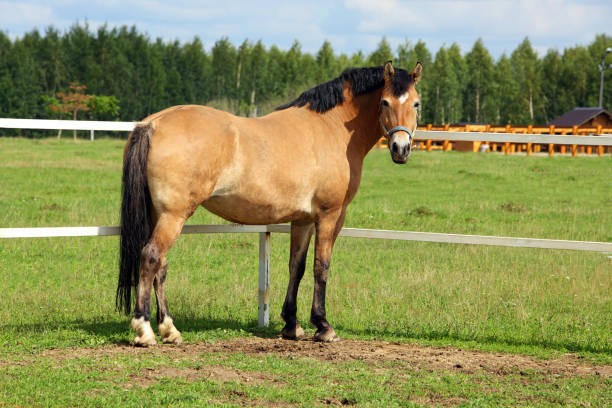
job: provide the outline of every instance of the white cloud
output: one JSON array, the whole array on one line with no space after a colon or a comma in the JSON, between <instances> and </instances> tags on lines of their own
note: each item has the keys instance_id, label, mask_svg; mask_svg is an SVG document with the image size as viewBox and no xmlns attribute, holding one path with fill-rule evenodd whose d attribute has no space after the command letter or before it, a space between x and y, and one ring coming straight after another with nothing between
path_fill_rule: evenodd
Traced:
<instances>
[{"instance_id":1,"label":"white cloud","mask_svg":"<svg viewBox=\"0 0 612 408\"><path fill-rule=\"evenodd\" d=\"M447 0L417 1L413 0L345 0L346 7L357 11L362 17L358 25L359 32L393 36L404 36L408 38L423 38L429 43L432 38L443 38L447 44L456 41L460 43L470 37L474 41L479 37L492 42L502 42L510 36L516 45L527 35L539 48L557 46L564 43L570 46L580 43L592 41L596 33L610 32L612 17L612 3L599 1L555 0L512 0L492 1L470 0L453 1ZM463 44L464 51L472 44Z\"/></svg>"},{"instance_id":2,"label":"white cloud","mask_svg":"<svg viewBox=\"0 0 612 408\"><path fill-rule=\"evenodd\" d=\"M15 26L19 26L28 25L33 26L41 24L48 24L48 22L53 20L53 14L51 6L43 4L31 4L18 2L0 1L0 28Z\"/></svg>"}]
</instances>

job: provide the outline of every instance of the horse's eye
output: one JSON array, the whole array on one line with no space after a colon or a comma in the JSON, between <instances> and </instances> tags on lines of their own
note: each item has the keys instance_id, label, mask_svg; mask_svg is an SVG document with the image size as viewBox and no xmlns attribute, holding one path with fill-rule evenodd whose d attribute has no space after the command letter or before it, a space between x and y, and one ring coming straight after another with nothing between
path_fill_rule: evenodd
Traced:
<instances>
[{"instance_id":1,"label":"horse's eye","mask_svg":"<svg viewBox=\"0 0 612 408\"><path fill-rule=\"evenodd\" d=\"M414 104L414 108L419 108L420 104L420 103L419 101L415 101Z\"/></svg>"},{"instance_id":2,"label":"horse's eye","mask_svg":"<svg viewBox=\"0 0 612 408\"><path fill-rule=\"evenodd\" d=\"M390 106L388 101L386 99L382 99L381 102L381 106L385 106L386 107Z\"/></svg>"}]
</instances>

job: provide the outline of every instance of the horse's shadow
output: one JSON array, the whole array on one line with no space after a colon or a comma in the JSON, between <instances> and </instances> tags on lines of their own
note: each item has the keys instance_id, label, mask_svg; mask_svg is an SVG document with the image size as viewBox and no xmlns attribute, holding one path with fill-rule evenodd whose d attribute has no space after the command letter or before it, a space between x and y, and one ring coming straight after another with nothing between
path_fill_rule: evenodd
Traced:
<instances>
[{"instance_id":1,"label":"horse's shadow","mask_svg":"<svg viewBox=\"0 0 612 408\"><path fill-rule=\"evenodd\" d=\"M608 353L612 352L612 347L608 347L603 350L586 344L575 344L545 339L534 339L528 340L506 339L490 336L478 336L460 335L444 331L424 333L413 332L409 329L402 330L368 329L356 329L338 324L334 326L338 333L349 338L365 338L406 342L419 342L424 341L433 345L454 344L460 343L467 346L471 344L478 348L477 343L486 344L496 344L501 346L520 349L526 347L536 347L555 350L566 350L570 352L581 352ZM237 333L243 333L262 338L278 338L282 327L277 323L273 323L268 327L258 327L256 319L249 322L227 319L206 319L184 318L176 318L180 330L184 333L211 333L211 337L218 337L218 331L228 330ZM81 322L78 327L96 336L105 336L111 333L109 342L121 344L132 337L133 333L129 332L128 321L122 322L113 321L104 323ZM117 341L118 335L124 335L121 340ZM303 327L308 331L310 325ZM156 331L156 324L152 325Z\"/></svg>"},{"instance_id":2,"label":"horse's shadow","mask_svg":"<svg viewBox=\"0 0 612 408\"><path fill-rule=\"evenodd\" d=\"M176 317L177 328L184 334L193 333L203 333L210 332L215 337L219 337L215 333L226 330L237 333L244 333L263 338L275 338L279 336L280 328L274 326L268 327L258 327L257 320L247 322L229 319L206 319L186 318ZM109 342L113 343L117 336L126 336L130 339L134 335L129 327L129 319L118 321L95 322L89 321L74 321L74 327L89 333L94 336L108 338ZM152 319L152 328L157 333L157 323Z\"/></svg>"}]
</instances>

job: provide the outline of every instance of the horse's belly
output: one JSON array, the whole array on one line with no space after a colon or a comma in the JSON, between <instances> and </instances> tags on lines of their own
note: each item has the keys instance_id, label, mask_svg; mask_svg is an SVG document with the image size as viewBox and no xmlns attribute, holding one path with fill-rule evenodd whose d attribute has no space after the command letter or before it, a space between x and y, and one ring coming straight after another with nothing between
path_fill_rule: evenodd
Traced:
<instances>
[{"instance_id":1,"label":"horse's belly","mask_svg":"<svg viewBox=\"0 0 612 408\"><path fill-rule=\"evenodd\" d=\"M202 206L211 212L229 221L241 224L262 225L308 219L312 218L312 210L310 200L305 199L288 201L278 200L274 203L255 198L247 198L236 195L224 195L222 196L214 196L205 201Z\"/></svg>"}]
</instances>

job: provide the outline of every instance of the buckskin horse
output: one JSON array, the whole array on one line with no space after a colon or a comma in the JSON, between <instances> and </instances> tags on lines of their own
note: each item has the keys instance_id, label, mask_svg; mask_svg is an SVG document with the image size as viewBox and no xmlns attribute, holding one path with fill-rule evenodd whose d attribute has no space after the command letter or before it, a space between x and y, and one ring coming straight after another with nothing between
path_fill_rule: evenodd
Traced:
<instances>
[{"instance_id":1,"label":"buckskin horse","mask_svg":"<svg viewBox=\"0 0 612 408\"><path fill-rule=\"evenodd\" d=\"M338 337L326 318L325 298L332 248L344 222L347 207L356 194L360 183L364 157L382 136L386 136L392 160L396 163L406 163L410 154L420 100L415 85L421 77L422 67L420 62L409 72L393 67L390 61L383 66L345 70L339 77L304 92L295 100L260 118L244 118L203 106L175 106L151 115L136 125L126 144L123 163L120 246L120 267L116 303L118 309L130 314L132 289L136 288L135 307L131 327L138 333L132 344L145 346L157 344L150 322L151 289L155 288L159 334L164 343L182 344L181 334L175 327L168 308L165 287L167 268L166 254L180 234L184 223L200 205L224 219L241 224L265 224L291 222L289 268L290 278L281 316L286 323L281 333L284 338L297 339L305 335L296 317L298 288L304 273L306 257L312 234L315 233L314 290L310 321L316 327L315 340L326 342L339 341Z\"/></svg>"}]
</instances>

